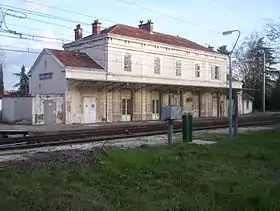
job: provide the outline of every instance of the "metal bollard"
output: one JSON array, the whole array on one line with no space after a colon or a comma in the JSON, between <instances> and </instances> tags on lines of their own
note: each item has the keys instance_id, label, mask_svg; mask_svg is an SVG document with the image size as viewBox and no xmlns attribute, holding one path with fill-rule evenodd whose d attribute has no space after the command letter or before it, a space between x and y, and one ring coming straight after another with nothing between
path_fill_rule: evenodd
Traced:
<instances>
[{"instance_id":1,"label":"metal bollard","mask_svg":"<svg viewBox=\"0 0 280 211\"><path fill-rule=\"evenodd\" d=\"M183 114L182 117L182 140L183 142L187 142L189 137L188 136L188 128L189 130L188 125L188 116L187 114Z\"/></svg>"},{"instance_id":2,"label":"metal bollard","mask_svg":"<svg viewBox=\"0 0 280 211\"><path fill-rule=\"evenodd\" d=\"M168 121L168 144L171 145L173 141L172 142L173 134L173 121L174 120L170 119Z\"/></svg>"},{"instance_id":3,"label":"metal bollard","mask_svg":"<svg viewBox=\"0 0 280 211\"><path fill-rule=\"evenodd\" d=\"M193 138L193 118L192 114L188 114L188 137L189 135L188 140L190 142L192 142Z\"/></svg>"}]
</instances>

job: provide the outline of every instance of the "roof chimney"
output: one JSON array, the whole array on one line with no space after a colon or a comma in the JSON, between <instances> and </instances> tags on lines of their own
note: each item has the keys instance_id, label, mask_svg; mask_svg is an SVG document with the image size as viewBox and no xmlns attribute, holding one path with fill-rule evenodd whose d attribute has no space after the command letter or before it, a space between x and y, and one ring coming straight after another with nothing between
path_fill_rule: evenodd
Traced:
<instances>
[{"instance_id":1,"label":"roof chimney","mask_svg":"<svg viewBox=\"0 0 280 211\"><path fill-rule=\"evenodd\" d=\"M143 24L143 21L140 21L140 25L138 25L140 29L143 29L149 31L151 33L153 33L153 22L150 20L148 20L147 23Z\"/></svg>"},{"instance_id":2,"label":"roof chimney","mask_svg":"<svg viewBox=\"0 0 280 211\"><path fill-rule=\"evenodd\" d=\"M101 24L97 18L96 21L95 19L93 24L92 22L92 34L100 34L101 30Z\"/></svg>"},{"instance_id":3,"label":"roof chimney","mask_svg":"<svg viewBox=\"0 0 280 211\"><path fill-rule=\"evenodd\" d=\"M78 40L82 38L82 35L83 29L82 29L80 24L78 24L77 26L76 24L76 29L74 29L75 33L75 40Z\"/></svg>"},{"instance_id":4,"label":"roof chimney","mask_svg":"<svg viewBox=\"0 0 280 211\"><path fill-rule=\"evenodd\" d=\"M214 46L212 46L208 45L208 49L214 50Z\"/></svg>"}]
</instances>

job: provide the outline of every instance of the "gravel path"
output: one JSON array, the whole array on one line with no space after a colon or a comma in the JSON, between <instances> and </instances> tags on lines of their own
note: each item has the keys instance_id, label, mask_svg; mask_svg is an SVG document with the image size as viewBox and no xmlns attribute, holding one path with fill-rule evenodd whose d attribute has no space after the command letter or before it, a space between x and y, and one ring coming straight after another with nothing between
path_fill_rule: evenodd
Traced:
<instances>
[{"instance_id":1,"label":"gravel path","mask_svg":"<svg viewBox=\"0 0 280 211\"><path fill-rule=\"evenodd\" d=\"M27 150L29 149L21 150L17 150L5 152L0 152L0 162L16 161L23 160L27 160L33 158L39 154L47 154L55 151L57 155L59 151L60 152L71 151L84 151L93 150L104 147L125 149L134 148L140 147L144 145L148 145L152 146L159 145L167 145L167 135L158 135L156 136L143 137L123 139L119 140L103 141L95 143L91 143L77 144L61 146L45 147L35 149ZM280 125L272 125L274 126L256 127L247 127L239 128L238 132L243 133L253 131L259 131L280 129ZM224 134L228 133L228 129L212 129L214 130L209 130L195 131L194 134L196 136L208 134ZM194 140L193 143L198 144L212 144L216 142L207 142L200 140ZM178 133L173 136L175 142L181 141L181 133Z\"/></svg>"}]
</instances>

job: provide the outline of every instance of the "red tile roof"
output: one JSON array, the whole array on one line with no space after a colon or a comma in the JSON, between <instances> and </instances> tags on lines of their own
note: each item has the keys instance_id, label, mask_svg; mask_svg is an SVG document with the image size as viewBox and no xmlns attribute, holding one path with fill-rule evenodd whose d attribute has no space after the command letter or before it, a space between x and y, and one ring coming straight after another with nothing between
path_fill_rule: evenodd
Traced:
<instances>
[{"instance_id":1,"label":"red tile roof","mask_svg":"<svg viewBox=\"0 0 280 211\"><path fill-rule=\"evenodd\" d=\"M189 40L184 38L179 37L165 34L156 32L151 33L143 29L138 28L120 24L115 24L117 25L112 26L101 31L102 34L116 34L120 35L125 36L141 39L158 42L171 45L189 48L197 50L205 51L215 53L219 53L210 48L205 47Z\"/></svg>"},{"instance_id":2,"label":"red tile roof","mask_svg":"<svg viewBox=\"0 0 280 211\"><path fill-rule=\"evenodd\" d=\"M89 68L100 69L104 69L100 65L88 56L87 54L83 53L79 53L61 50L53 49L48 49L60 62L66 66L76 67Z\"/></svg>"}]
</instances>

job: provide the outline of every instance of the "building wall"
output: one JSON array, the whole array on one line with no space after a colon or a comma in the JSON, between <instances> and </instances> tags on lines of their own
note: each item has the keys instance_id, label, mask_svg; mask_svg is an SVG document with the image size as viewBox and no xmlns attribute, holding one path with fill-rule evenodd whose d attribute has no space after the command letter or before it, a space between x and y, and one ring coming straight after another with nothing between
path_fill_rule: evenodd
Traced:
<instances>
[{"instance_id":1,"label":"building wall","mask_svg":"<svg viewBox=\"0 0 280 211\"><path fill-rule=\"evenodd\" d=\"M207 83L213 86L226 86L226 72L228 60L226 56L183 48L177 48L177 47L128 38L114 37L108 41L108 70L109 74L123 76L127 76L127 80L132 80L145 77L145 81L157 82L155 81L162 82L162 79L169 81L174 84L177 84L179 80L189 84L192 83L203 86ZM132 72L124 71L124 55L127 53L131 54ZM217 64L220 68L220 80L215 80L211 78L211 66L213 66ZM160 57L160 74L154 73L154 61L155 57ZM181 61L181 68L182 76L176 76L176 61ZM195 64L200 64L200 78L195 77Z\"/></svg>"},{"instance_id":2,"label":"building wall","mask_svg":"<svg viewBox=\"0 0 280 211\"><path fill-rule=\"evenodd\" d=\"M44 112L45 101L53 101L55 104L55 109L54 113L55 117L55 123L60 124L65 122L64 111L64 99L63 95L37 95L32 98L32 105L30 106L32 109L32 124L39 125L46 124L45 119L46 114Z\"/></svg>"},{"instance_id":3,"label":"building wall","mask_svg":"<svg viewBox=\"0 0 280 211\"><path fill-rule=\"evenodd\" d=\"M63 94L65 91L66 87L66 83L65 72L63 72L64 68L56 61L56 59L49 54L45 53L42 53L42 54L34 65L34 69L32 70L30 79L29 84L29 91L32 96L34 96L37 94ZM52 73L52 78L50 79L46 79L40 80L39 77L40 74L45 74L48 73Z\"/></svg>"},{"instance_id":4,"label":"building wall","mask_svg":"<svg viewBox=\"0 0 280 211\"><path fill-rule=\"evenodd\" d=\"M93 41L85 42L75 46L69 46L64 49L72 51L79 50L86 53L104 67L107 72L106 76L101 77L99 72L98 78L104 80L160 84L186 85L190 86L213 87L227 87L226 75L228 60L227 56L222 55L215 53L201 51L164 44L117 35L110 34L109 37L105 37L105 35L101 35ZM131 54L131 58L132 72L124 71L124 55L128 53ZM77 80L79 73L80 73L80 79L90 79L94 80L97 78L93 72L81 73L77 70L75 77ZM216 65L220 67L220 78L217 80L212 78L212 67ZM160 74L154 73L154 60L157 56L160 58ZM181 76L176 76L176 62L181 61ZM195 64L200 64L200 77L195 77ZM233 83L233 88L241 88L241 83Z\"/></svg>"},{"instance_id":5,"label":"building wall","mask_svg":"<svg viewBox=\"0 0 280 211\"><path fill-rule=\"evenodd\" d=\"M92 88L91 85L82 85L78 86L72 85L69 82L66 99L66 123L83 123L83 100L85 97L94 98L96 99L96 102L103 101L104 99L104 93L98 93L98 91L97 90ZM104 114L103 109L104 111L103 105L96 105L96 113L98 117L97 118L98 122L102 120L103 117L104 119ZM105 115L106 117L106 112Z\"/></svg>"},{"instance_id":6,"label":"building wall","mask_svg":"<svg viewBox=\"0 0 280 211\"><path fill-rule=\"evenodd\" d=\"M89 56L93 59L99 64L106 69L107 69L108 65L108 46L107 48L108 41L106 38L102 38L100 39L93 41L95 42L84 43L78 46L74 46L65 48L65 50L72 51L78 51L86 53Z\"/></svg>"},{"instance_id":7,"label":"building wall","mask_svg":"<svg viewBox=\"0 0 280 211\"><path fill-rule=\"evenodd\" d=\"M195 117L199 117L199 105L200 107L200 112L201 116L208 117L220 115L221 116L227 116L227 111L226 96L222 94L219 95L220 107L219 112L216 105L213 101L217 102L217 96L215 98L213 93L203 89L200 94L200 106L199 103L199 98L197 92L188 91L182 92L182 96L177 92L171 93L167 92L162 92L162 97L160 97L161 93L160 91L152 91L145 88L138 90L134 93L128 89L121 89L98 91L94 86L89 84L75 85L71 84L69 87L67 92L66 123L84 123L84 98L91 98L96 100L96 122L117 122L124 121L122 111L123 106L122 105L123 99L131 99L133 114L130 119L134 121L149 120L159 120L160 110L158 115L153 114L153 101L162 99L161 106L172 105L182 106L182 113L192 113Z\"/></svg>"},{"instance_id":8,"label":"building wall","mask_svg":"<svg viewBox=\"0 0 280 211\"><path fill-rule=\"evenodd\" d=\"M32 98L30 97L4 97L6 98L2 98L2 121L5 122L11 122L9 123L18 122L22 122L31 123L32 117Z\"/></svg>"}]
</instances>

